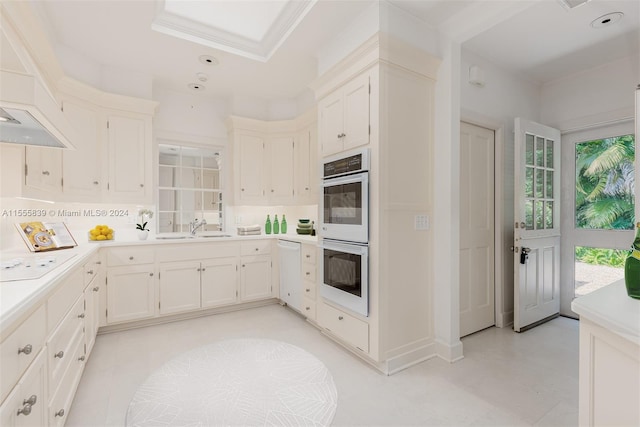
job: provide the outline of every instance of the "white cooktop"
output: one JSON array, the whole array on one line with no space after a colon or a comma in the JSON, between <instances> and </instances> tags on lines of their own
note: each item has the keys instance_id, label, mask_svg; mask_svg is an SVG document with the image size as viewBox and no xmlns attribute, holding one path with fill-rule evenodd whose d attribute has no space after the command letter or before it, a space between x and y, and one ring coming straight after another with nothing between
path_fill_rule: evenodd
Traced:
<instances>
[{"instance_id":1,"label":"white cooktop","mask_svg":"<svg viewBox=\"0 0 640 427\"><path fill-rule=\"evenodd\" d=\"M38 253L30 253L13 257L3 257L0 261L0 282L27 280L37 279L52 271L76 255L76 253L63 250Z\"/></svg>"}]
</instances>

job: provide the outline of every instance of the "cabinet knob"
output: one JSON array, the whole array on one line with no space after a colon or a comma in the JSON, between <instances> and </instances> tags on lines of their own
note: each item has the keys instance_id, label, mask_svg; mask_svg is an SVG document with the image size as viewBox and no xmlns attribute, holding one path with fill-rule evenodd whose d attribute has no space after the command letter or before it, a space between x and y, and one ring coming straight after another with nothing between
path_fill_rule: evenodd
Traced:
<instances>
[{"instance_id":1,"label":"cabinet knob","mask_svg":"<svg viewBox=\"0 0 640 427\"><path fill-rule=\"evenodd\" d=\"M144 184L140 183L142 184L139 184L142 189L144 186Z\"/></svg>"},{"instance_id":2,"label":"cabinet knob","mask_svg":"<svg viewBox=\"0 0 640 427\"><path fill-rule=\"evenodd\" d=\"M130 255L129 260L133 260L134 258L135 257L131 256Z\"/></svg>"},{"instance_id":3,"label":"cabinet knob","mask_svg":"<svg viewBox=\"0 0 640 427\"><path fill-rule=\"evenodd\" d=\"M96 265L100 265L103 263L100 261L96 261L95 263Z\"/></svg>"},{"instance_id":4,"label":"cabinet knob","mask_svg":"<svg viewBox=\"0 0 640 427\"><path fill-rule=\"evenodd\" d=\"M99 290L99 286L95 287L93 289L94 292L98 292Z\"/></svg>"},{"instance_id":5,"label":"cabinet knob","mask_svg":"<svg viewBox=\"0 0 640 427\"><path fill-rule=\"evenodd\" d=\"M58 358L62 359L64 356L64 351L60 351L54 355L54 358Z\"/></svg>"},{"instance_id":6,"label":"cabinet knob","mask_svg":"<svg viewBox=\"0 0 640 427\"><path fill-rule=\"evenodd\" d=\"M150 275L148 276L152 276L155 274L152 272L148 274Z\"/></svg>"},{"instance_id":7,"label":"cabinet knob","mask_svg":"<svg viewBox=\"0 0 640 427\"><path fill-rule=\"evenodd\" d=\"M310 258L310 255L308 254L307 253L306 258Z\"/></svg>"},{"instance_id":8,"label":"cabinet knob","mask_svg":"<svg viewBox=\"0 0 640 427\"><path fill-rule=\"evenodd\" d=\"M49 176L50 174L50 172L48 171L42 171L42 175L44 175Z\"/></svg>"},{"instance_id":9,"label":"cabinet knob","mask_svg":"<svg viewBox=\"0 0 640 427\"><path fill-rule=\"evenodd\" d=\"M206 271L206 269L204 268L202 268L201 271Z\"/></svg>"},{"instance_id":10,"label":"cabinet knob","mask_svg":"<svg viewBox=\"0 0 640 427\"><path fill-rule=\"evenodd\" d=\"M197 268L198 273L199 272L203 270L201 268Z\"/></svg>"},{"instance_id":11,"label":"cabinet knob","mask_svg":"<svg viewBox=\"0 0 640 427\"><path fill-rule=\"evenodd\" d=\"M55 412L55 416L58 417L63 417L65 413L64 409L60 409L59 411Z\"/></svg>"},{"instance_id":12,"label":"cabinet knob","mask_svg":"<svg viewBox=\"0 0 640 427\"><path fill-rule=\"evenodd\" d=\"M25 404L22 409L18 409L17 413L18 417L20 415L22 415L29 416L32 410L32 405L30 404Z\"/></svg>"},{"instance_id":13,"label":"cabinet knob","mask_svg":"<svg viewBox=\"0 0 640 427\"><path fill-rule=\"evenodd\" d=\"M308 288L305 289L306 292L310 292L310 289Z\"/></svg>"},{"instance_id":14,"label":"cabinet knob","mask_svg":"<svg viewBox=\"0 0 640 427\"><path fill-rule=\"evenodd\" d=\"M85 317L85 313L82 313L77 316L77 317L81 319L84 319Z\"/></svg>"},{"instance_id":15,"label":"cabinet knob","mask_svg":"<svg viewBox=\"0 0 640 427\"><path fill-rule=\"evenodd\" d=\"M23 405L29 404L30 405L34 405L37 401L37 397L36 395L32 395L27 399L23 400Z\"/></svg>"},{"instance_id":16,"label":"cabinet knob","mask_svg":"<svg viewBox=\"0 0 640 427\"><path fill-rule=\"evenodd\" d=\"M85 356L83 355L84 356L80 356L78 359L78 361L85 361Z\"/></svg>"},{"instance_id":17,"label":"cabinet knob","mask_svg":"<svg viewBox=\"0 0 640 427\"><path fill-rule=\"evenodd\" d=\"M338 316L338 320L343 320L343 316Z\"/></svg>"},{"instance_id":18,"label":"cabinet knob","mask_svg":"<svg viewBox=\"0 0 640 427\"><path fill-rule=\"evenodd\" d=\"M241 188L241 191L245 191L245 189L243 188Z\"/></svg>"},{"instance_id":19,"label":"cabinet knob","mask_svg":"<svg viewBox=\"0 0 640 427\"><path fill-rule=\"evenodd\" d=\"M245 264L242 264L243 269L245 266Z\"/></svg>"},{"instance_id":20,"label":"cabinet knob","mask_svg":"<svg viewBox=\"0 0 640 427\"><path fill-rule=\"evenodd\" d=\"M309 187L305 187L305 190L309 190Z\"/></svg>"},{"instance_id":21,"label":"cabinet knob","mask_svg":"<svg viewBox=\"0 0 640 427\"><path fill-rule=\"evenodd\" d=\"M305 273L308 277L310 274L310 272L308 271Z\"/></svg>"},{"instance_id":22,"label":"cabinet knob","mask_svg":"<svg viewBox=\"0 0 640 427\"><path fill-rule=\"evenodd\" d=\"M19 348L18 350L18 354L23 353L26 355L29 355L32 351L32 345L30 344L28 344L22 348Z\"/></svg>"},{"instance_id":23,"label":"cabinet knob","mask_svg":"<svg viewBox=\"0 0 640 427\"><path fill-rule=\"evenodd\" d=\"M93 181L94 186L95 185L98 185L100 183L97 181Z\"/></svg>"},{"instance_id":24,"label":"cabinet knob","mask_svg":"<svg viewBox=\"0 0 640 427\"><path fill-rule=\"evenodd\" d=\"M94 271L92 270L87 271L87 274L91 274L90 275L94 274Z\"/></svg>"},{"instance_id":25,"label":"cabinet knob","mask_svg":"<svg viewBox=\"0 0 640 427\"><path fill-rule=\"evenodd\" d=\"M304 308L308 311L309 309L310 311L310 307L307 306L307 307Z\"/></svg>"},{"instance_id":26,"label":"cabinet knob","mask_svg":"<svg viewBox=\"0 0 640 427\"><path fill-rule=\"evenodd\" d=\"M255 248L255 251L259 251L259 248Z\"/></svg>"},{"instance_id":27,"label":"cabinet knob","mask_svg":"<svg viewBox=\"0 0 640 427\"><path fill-rule=\"evenodd\" d=\"M272 194L274 191L274 189L271 189Z\"/></svg>"}]
</instances>

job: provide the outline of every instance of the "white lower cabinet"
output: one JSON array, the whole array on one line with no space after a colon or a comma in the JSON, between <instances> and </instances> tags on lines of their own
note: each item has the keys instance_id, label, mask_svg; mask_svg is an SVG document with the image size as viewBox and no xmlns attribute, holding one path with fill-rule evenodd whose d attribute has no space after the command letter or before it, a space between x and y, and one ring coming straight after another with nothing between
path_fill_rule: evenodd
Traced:
<instances>
[{"instance_id":1,"label":"white lower cabinet","mask_svg":"<svg viewBox=\"0 0 640 427\"><path fill-rule=\"evenodd\" d=\"M355 348L367 353L369 352L369 324L323 302L322 302L318 304L316 315L318 324L343 341Z\"/></svg>"},{"instance_id":2,"label":"white lower cabinet","mask_svg":"<svg viewBox=\"0 0 640 427\"><path fill-rule=\"evenodd\" d=\"M82 375L86 358L84 355L84 344L82 340L78 340L76 346L70 354L70 363L64 374L54 395L49 399L48 418L48 425L51 427L56 427L64 425L70 409L76 391Z\"/></svg>"},{"instance_id":3,"label":"white lower cabinet","mask_svg":"<svg viewBox=\"0 0 640 427\"><path fill-rule=\"evenodd\" d=\"M200 298L201 264L199 261L185 261L183 262L161 263L159 269L160 278L159 283L160 297L159 310L160 315L164 315L187 311L196 310L200 308Z\"/></svg>"},{"instance_id":4,"label":"white lower cabinet","mask_svg":"<svg viewBox=\"0 0 640 427\"><path fill-rule=\"evenodd\" d=\"M47 425L46 414L47 403L45 386L46 380L45 352L40 352L13 390L0 407L0 425L4 427L23 426L30 426L39 427Z\"/></svg>"},{"instance_id":5,"label":"white lower cabinet","mask_svg":"<svg viewBox=\"0 0 640 427\"><path fill-rule=\"evenodd\" d=\"M107 324L144 319L154 317L156 304L155 299L155 266L151 264L108 268L107 279Z\"/></svg>"},{"instance_id":6,"label":"white lower cabinet","mask_svg":"<svg viewBox=\"0 0 640 427\"><path fill-rule=\"evenodd\" d=\"M207 308L225 305L233 304L237 302L238 294L238 265L236 257L228 257L208 260L201 263L202 268L201 277L201 304L202 308Z\"/></svg>"},{"instance_id":7,"label":"white lower cabinet","mask_svg":"<svg viewBox=\"0 0 640 427\"><path fill-rule=\"evenodd\" d=\"M249 301L267 298L271 296L272 291L271 278L271 255L258 255L254 256L243 257L241 261L241 278L240 295L241 301Z\"/></svg>"}]
</instances>

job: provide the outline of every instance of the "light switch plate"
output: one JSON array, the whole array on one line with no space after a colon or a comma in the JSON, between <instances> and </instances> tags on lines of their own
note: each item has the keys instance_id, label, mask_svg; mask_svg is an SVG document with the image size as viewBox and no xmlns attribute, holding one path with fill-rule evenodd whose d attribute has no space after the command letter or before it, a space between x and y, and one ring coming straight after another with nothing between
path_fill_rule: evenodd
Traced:
<instances>
[{"instance_id":1,"label":"light switch plate","mask_svg":"<svg viewBox=\"0 0 640 427\"><path fill-rule=\"evenodd\" d=\"M429 228L429 216L427 215L416 215L415 218L415 230L428 230Z\"/></svg>"}]
</instances>

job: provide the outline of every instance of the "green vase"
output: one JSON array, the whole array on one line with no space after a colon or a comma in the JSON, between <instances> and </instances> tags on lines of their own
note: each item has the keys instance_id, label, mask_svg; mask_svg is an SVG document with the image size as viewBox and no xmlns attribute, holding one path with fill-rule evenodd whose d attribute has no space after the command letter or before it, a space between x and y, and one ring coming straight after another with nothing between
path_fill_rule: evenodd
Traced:
<instances>
[{"instance_id":1,"label":"green vase","mask_svg":"<svg viewBox=\"0 0 640 427\"><path fill-rule=\"evenodd\" d=\"M628 295L633 298L640 299L640 221L637 225L637 230L635 239L632 246L632 251L627 258L625 264L625 283Z\"/></svg>"},{"instance_id":2,"label":"green vase","mask_svg":"<svg viewBox=\"0 0 640 427\"><path fill-rule=\"evenodd\" d=\"M275 218L273 224L273 233L275 234L279 234L280 230L279 229L279 223L277 215L275 215Z\"/></svg>"},{"instance_id":3,"label":"green vase","mask_svg":"<svg viewBox=\"0 0 640 427\"><path fill-rule=\"evenodd\" d=\"M284 213L282 216L282 220L280 226L281 230L281 234L286 234L287 232L287 224L286 219Z\"/></svg>"}]
</instances>

